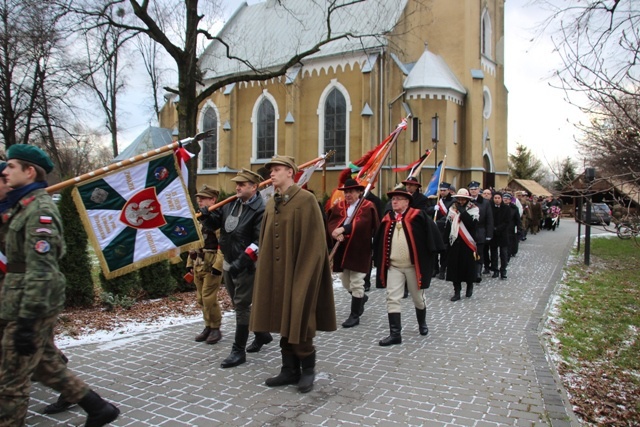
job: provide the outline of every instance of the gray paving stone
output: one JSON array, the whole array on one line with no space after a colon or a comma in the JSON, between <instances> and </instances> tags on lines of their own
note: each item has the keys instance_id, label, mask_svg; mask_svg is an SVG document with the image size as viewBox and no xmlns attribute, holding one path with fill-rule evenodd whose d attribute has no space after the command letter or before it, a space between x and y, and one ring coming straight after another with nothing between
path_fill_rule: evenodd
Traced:
<instances>
[{"instance_id":1,"label":"gray paving stone","mask_svg":"<svg viewBox=\"0 0 640 427\"><path fill-rule=\"evenodd\" d=\"M224 316L222 328L224 338L219 344L208 346L192 341L201 328L200 322L97 344L79 346L64 350L70 359L70 367L104 397L120 406L122 413L114 426L336 426L358 425L371 426L535 426L569 427L577 425L572 417L556 373L549 365L539 335L539 327L577 231L568 220L558 230L528 237L509 266L509 280L502 281L485 277L475 288L473 297L454 303L448 301L453 291L450 283L434 279L431 288L425 292L430 333L425 338L418 334L415 314L410 299L403 300L403 344L381 348L377 342L389 334L384 290L373 289L359 326L330 333L319 333L315 341L318 352L317 377L314 390L306 395L299 394L294 386L269 389L263 381L279 372L280 355L277 338L257 354L249 354L247 364L231 369L221 369L218 364L229 354L233 332L233 316ZM58 396L37 383L33 388L27 425L41 427L81 425L85 416L79 408L54 416L40 415L41 408ZM350 300L343 288L335 288L336 307L339 323L348 315Z\"/></svg>"}]
</instances>

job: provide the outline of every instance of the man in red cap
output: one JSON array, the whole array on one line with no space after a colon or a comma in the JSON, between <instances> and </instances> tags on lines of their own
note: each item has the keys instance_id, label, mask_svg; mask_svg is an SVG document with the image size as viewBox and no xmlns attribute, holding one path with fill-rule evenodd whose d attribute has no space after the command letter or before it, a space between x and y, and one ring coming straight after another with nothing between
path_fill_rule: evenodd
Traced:
<instances>
[{"instance_id":1,"label":"man in red cap","mask_svg":"<svg viewBox=\"0 0 640 427\"><path fill-rule=\"evenodd\" d=\"M364 313L364 305L368 298L365 293L364 283L367 273L370 269L372 248L372 239L379 224L377 211L375 207L370 201L362 199L364 187L353 179L347 179L343 187L337 189L344 192L344 199L332 206L328 214L328 229L333 240L333 244L338 246L333 259L333 271L342 273L341 277L343 286L352 296L350 315L346 321L342 323L342 327L349 328L358 325L360 316Z\"/></svg>"}]
</instances>

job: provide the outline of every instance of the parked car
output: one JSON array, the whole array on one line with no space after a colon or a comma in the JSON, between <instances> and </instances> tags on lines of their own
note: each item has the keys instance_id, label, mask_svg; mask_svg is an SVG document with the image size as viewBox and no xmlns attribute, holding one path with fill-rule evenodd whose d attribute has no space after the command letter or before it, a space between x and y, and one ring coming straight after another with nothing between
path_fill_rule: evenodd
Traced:
<instances>
[{"instance_id":1,"label":"parked car","mask_svg":"<svg viewBox=\"0 0 640 427\"><path fill-rule=\"evenodd\" d=\"M612 217L612 212L609 206L605 203L591 203L591 219L590 224L603 224L610 225ZM586 223L586 202L582 208L580 219Z\"/></svg>"}]
</instances>

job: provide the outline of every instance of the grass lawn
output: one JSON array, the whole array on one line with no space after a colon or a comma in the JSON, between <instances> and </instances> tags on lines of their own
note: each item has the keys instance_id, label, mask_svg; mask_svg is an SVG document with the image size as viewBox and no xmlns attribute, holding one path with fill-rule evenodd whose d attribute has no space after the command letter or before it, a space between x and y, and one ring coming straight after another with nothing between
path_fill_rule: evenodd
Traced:
<instances>
[{"instance_id":1,"label":"grass lawn","mask_svg":"<svg viewBox=\"0 0 640 427\"><path fill-rule=\"evenodd\" d=\"M640 329L640 247L632 240L623 241L617 238L596 238L591 241L591 266L587 267L582 262L582 257L573 264L566 267L564 285L551 325L555 338L553 348L559 357L558 368L577 414L587 425L602 425L621 426L640 425L640 341L638 337Z\"/></svg>"}]
</instances>

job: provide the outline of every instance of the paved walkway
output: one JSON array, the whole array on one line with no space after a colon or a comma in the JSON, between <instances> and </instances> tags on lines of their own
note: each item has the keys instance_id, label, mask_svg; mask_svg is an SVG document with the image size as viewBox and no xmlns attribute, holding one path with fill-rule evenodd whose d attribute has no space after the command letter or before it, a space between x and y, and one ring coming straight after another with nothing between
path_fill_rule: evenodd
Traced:
<instances>
[{"instance_id":1,"label":"paved walkway","mask_svg":"<svg viewBox=\"0 0 640 427\"><path fill-rule=\"evenodd\" d=\"M519 255L511 261L507 281L488 279L477 285L473 297L451 303L452 284L435 279L427 293L427 316L430 332L426 338L419 335L413 307L409 299L403 301L403 344L380 348L378 341L389 334L383 290L373 289L359 326L330 333L320 333L316 340L318 355L317 377L314 390L303 395L293 386L271 389L264 385L264 380L280 371L280 354L276 339L256 355L249 355L247 364L231 369L219 369L220 361L229 354L232 341L233 316L226 316L223 325L224 340L213 346L195 343L192 337L202 329L200 323L173 327L132 337L67 349L71 368L83 377L99 393L119 406L122 413L115 426L415 426L575 426L546 358L537 331L578 230L574 222L565 219L557 232L545 231L521 243ZM77 407L65 413L49 417L39 414L46 403L55 400L56 393L34 384L28 420L30 426L83 426L84 413ZM347 317L350 302L345 291L336 288L336 307L339 324Z\"/></svg>"}]
</instances>

